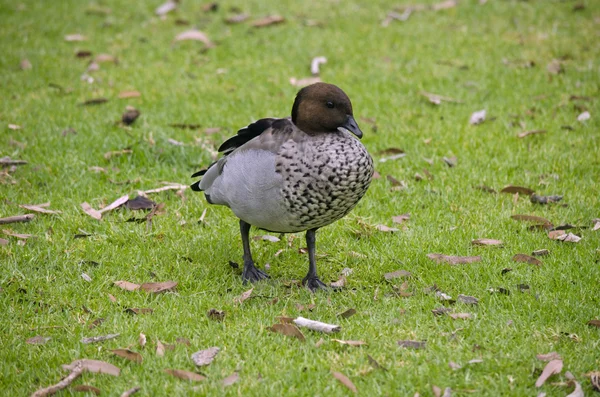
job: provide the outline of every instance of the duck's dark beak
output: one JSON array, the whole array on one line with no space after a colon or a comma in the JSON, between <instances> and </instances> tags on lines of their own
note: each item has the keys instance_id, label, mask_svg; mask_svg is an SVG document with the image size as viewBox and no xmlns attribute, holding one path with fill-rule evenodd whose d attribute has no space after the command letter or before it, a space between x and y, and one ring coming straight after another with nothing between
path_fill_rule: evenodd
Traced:
<instances>
[{"instance_id":1,"label":"duck's dark beak","mask_svg":"<svg viewBox=\"0 0 600 397\"><path fill-rule=\"evenodd\" d=\"M338 130L346 130L352 133L358 137L359 139L362 138L363 134L359 127L358 127L357 123L352 115L347 115L347 119L345 123L340 127L339 126Z\"/></svg>"}]
</instances>

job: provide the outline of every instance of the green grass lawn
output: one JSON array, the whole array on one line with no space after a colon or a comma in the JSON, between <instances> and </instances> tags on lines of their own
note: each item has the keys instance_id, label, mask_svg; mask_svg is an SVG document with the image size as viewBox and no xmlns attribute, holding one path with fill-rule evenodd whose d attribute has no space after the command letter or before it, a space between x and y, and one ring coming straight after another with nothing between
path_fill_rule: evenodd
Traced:
<instances>
[{"instance_id":1,"label":"green grass lawn","mask_svg":"<svg viewBox=\"0 0 600 397\"><path fill-rule=\"evenodd\" d=\"M29 162L0 175L0 218L29 212L18 205L50 202L59 215L37 214L32 222L1 225L0 229L33 236L23 245L18 238L0 234L9 243L0 247L0 388L2 395L28 395L68 374L60 366L81 358L107 361L121 368L121 376L85 373L61 394L77 394L74 385L92 385L111 396L140 385L139 395L348 395L352 392L332 376L333 370L347 375L362 395L433 395L432 386L452 388L454 395L564 396L573 390L564 373L570 371L588 396L594 394L587 372L600 370L600 330L586 323L600 317L600 231L592 231L593 218L599 218L600 140L600 5L597 1L463 1L450 9L414 11L407 21L381 22L400 2L298 1L222 1L216 11L205 12L197 1L183 1L178 10L161 19L153 13L162 1L21 1L0 3L0 155ZM152 225L125 221L146 213L124 209L107 212L100 222L81 211L83 201L98 209L123 195L160 187L163 181L190 185L190 175L213 160L214 147L256 118L289 115L296 90L289 78L309 78L312 57L326 56L320 79L342 87L353 101L354 111L380 176L350 216L317 232L318 269L323 282L336 281L344 268L352 269L343 291L311 293L289 281L303 278L308 267L303 234L277 242L252 241L254 256L260 267L270 263L271 280L254 285L252 297L240 304L234 300L248 289L228 261L241 262L242 249L237 220L227 208L208 205L201 193L169 191L148 195L166 211L153 217ZM342 326L340 333L329 335L303 329L306 342L268 331L278 316L304 317ZM539 215L555 223L587 227L567 231L583 237L579 243L558 242L510 217L515 214ZM532 204L527 196L484 192L476 187L484 184L498 191L508 184L528 187L543 195L564 195L562 202L546 205ZM176 280L177 289L159 295L119 289L112 283L121 279L135 283ZM545 364L535 354L559 352L565 368L538 389L534 385ZM429 260L427 253L482 256L479 262L454 266ZM199 41L173 42L177 33L198 27L215 43L209 50ZM478 306L444 302L425 289L434 285L455 299L460 294L478 297ZM86 72L90 59L74 56L82 50L115 56L119 63L99 63L99 70ZM222 349L211 365L197 369L189 355L212 346ZM531 254L536 249L549 249L540 267L510 260L517 253ZM194 384L165 374L167 368L201 372L208 379ZM128 104L142 114L130 128L116 124ZM251 22L273 13L286 17L284 24L253 28ZM108 350L127 347L142 354L143 364L127 361ZM443 306L473 315L468 320L433 315L431 310ZM83 345L81 338L120 332L118 339ZM460 100L433 105L420 93L424 91ZM476 247L470 241L479 238L500 239L504 247ZM405 157L380 163L389 147L403 148ZM247 22L226 25L224 19L240 11L251 15ZM397 340L427 341L424 350L399 347ZM486 122L470 126L471 113L486 109ZM383 274L402 269L413 275L386 281ZM211 308L226 311L222 323L206 317ZM175 346L161 357L156 354L157 341ZM52 338L40 346L25 342L35 335ZM119 92L139 90L140 98L118 99ZM132 152L105 160L104 153L128 148ZM375 230L377 223L402 229L392 234ZM341 345L332 339L365 341L361 347ZM393 225L392 216L411 213L404 225ZM152 308L153 314L128 314L126 308ZM69 43L63 36L79 33L88 40ZM103 97L109 102L83 107L82 101ZM224 387L222 380L237 371L240 380ZM357 314L344 320L336 315L352 307ZM555 59L562 73L551 73L546 67ZM531 129L547 132L518 138L518 134ZM199 125L191 130L172 127L176 123ZM140 332L148 336L145 348L137 344ZM592 116L586 122L577 119L585 110ZM368 355L386 369L374 369ZM388 174L404 184L393 187ZM442 158L457 158L452 168ZM511 294L489 292L503 287ZM82 230L92 235L75 239ZM26 58L32 68L19 67ZM186 337L190 345L175 342Z\"/></svg>"}]
</instances>

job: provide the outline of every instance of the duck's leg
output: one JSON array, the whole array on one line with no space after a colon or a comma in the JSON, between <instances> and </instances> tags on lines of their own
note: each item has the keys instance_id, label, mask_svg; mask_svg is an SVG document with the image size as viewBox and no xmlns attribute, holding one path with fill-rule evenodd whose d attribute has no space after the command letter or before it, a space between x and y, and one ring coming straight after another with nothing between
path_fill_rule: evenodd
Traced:
<instances>
[{"instance_id":1,"label":"duck's leg","mask_svg":"<svg viewBox=\"0 0 600 397\"><path fill-rule=\"evenodd\" d=\"M244 284L249 281L254 282L264 279L269 278L267 274L260 270L255 267L250 249L249 234L250 229L251 225L240 219L240 230L242 239L244 255L243 256L244 265L243 269L242 278Z\"/></svg>"},{"instance_id":2,"label":"duck's leg","mask_svg":"<svg viewBox=\"0 0 600 397\"><path fill-rule=\"evenodd\" d=\"M316 264L316 229L311 229L306 231L306 240L309 258L309 268L308 272L306 276L302 281L303 285L305 285L312 291L319 289L327 289L327 286L319 279L317 275Z\"/></svg>"}]
</instances>

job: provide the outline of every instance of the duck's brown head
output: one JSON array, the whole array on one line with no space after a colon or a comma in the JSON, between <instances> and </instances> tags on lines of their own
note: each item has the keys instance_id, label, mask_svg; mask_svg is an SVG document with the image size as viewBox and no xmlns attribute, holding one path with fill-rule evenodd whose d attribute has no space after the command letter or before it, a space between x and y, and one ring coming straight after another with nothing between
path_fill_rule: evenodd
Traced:
<instances>
[{"instance_id":1,"label":"duck's brown head","mask_svg":"<svg viewBox=\"0 0 600 397\"><path fill-rule=\"evenodd\" d=\"M310 135L325 132L332 132L348 130L359 138L362 138L362 132L358 126L353 116L352 105L350 100L346 94L341 89L334 85L325 83L315 83L300 90L297 95L292 110L292 121L299 128Z\"/></svg>"}]
</instances>

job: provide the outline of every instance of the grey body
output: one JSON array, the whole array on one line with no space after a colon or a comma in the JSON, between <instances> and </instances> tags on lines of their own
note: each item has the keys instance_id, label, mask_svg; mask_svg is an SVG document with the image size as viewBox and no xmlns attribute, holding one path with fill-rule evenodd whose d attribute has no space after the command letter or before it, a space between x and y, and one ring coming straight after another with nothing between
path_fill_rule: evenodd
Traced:
<instances>
[{"instance_id":1,"label":"grey body","mask_svg":"<svg viewBox=\"0 0 600 397\"><path fill-rule=\"evenodd\" d=\"M341 131L310 135L297 128L293 123L288 122L283 129L268 129L222 158L206 172L199 185L211 203L229 206L238 218L256 227L275 232L296 232L323 227L345 216L360 200L369 186L373 172L372 159L361 142L346 131Z\"/></svg>"}]
</instances>

